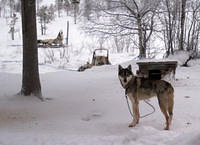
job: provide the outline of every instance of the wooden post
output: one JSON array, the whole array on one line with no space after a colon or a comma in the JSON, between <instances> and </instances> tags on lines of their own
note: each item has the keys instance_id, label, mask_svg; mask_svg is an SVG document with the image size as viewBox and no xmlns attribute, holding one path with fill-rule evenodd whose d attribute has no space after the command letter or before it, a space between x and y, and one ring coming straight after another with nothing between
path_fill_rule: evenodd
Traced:
<instances>
[{"instance_id":1,"label":"wooden post","mask_svg":"<svg viewBox=\"0 0 200 145\"><path fill-rule=\"evenodd\" d=\"M67 21L67 31L66 42L66 46L68 46L69 42L69 21Z\"/></svg>"},{"instance_id":2,"label":"wooden post","mask_svg":"<svg viewBox=\"0 0 200 145\"><path fill-rule=\"evenodd\" d=\"M13 41L14 39L14 30L15 32L14 27L15 26L11 27L11 31L10 29L11 33L11 37Z\"/></svg>"}]
</instances>

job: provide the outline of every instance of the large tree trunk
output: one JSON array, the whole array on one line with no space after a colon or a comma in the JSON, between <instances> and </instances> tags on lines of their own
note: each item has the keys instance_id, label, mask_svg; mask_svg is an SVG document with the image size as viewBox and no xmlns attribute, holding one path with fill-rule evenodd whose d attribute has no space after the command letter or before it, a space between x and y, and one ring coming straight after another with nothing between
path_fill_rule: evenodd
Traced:
<instances>
[{"instance_id":1,"label":"large tree trunk","mask_svg":"<svg viewBox=\"0 0 200 145\"><path fill-rule=\"evenodd\" d=\"M23 40L23 72L22 85L21 94L26 96L31 95L33 95L38 97L41 99L42 99L41 88L39 76L38 63L38 53L37 42L36 15L35 4L35 0L22 0L22 20Z\"/></svg>"}]
</instances>

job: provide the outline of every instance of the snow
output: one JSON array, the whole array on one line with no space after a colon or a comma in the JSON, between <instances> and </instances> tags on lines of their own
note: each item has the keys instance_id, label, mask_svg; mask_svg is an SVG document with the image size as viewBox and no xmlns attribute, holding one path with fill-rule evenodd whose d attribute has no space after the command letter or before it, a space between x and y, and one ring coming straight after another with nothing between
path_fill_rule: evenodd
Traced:
<instances>
[{"instance_id":1,"label":"snow","mask_svg":"<svg viewBox=\"0 0 200 145\"><path fill-rule=\"evenodd\" d=\"M132 120L127 108L123 89L120 85L117 74L118 65L105 66L92 68L80 73L75 71L63 71L48 73L40 74L43 96L48 99L44 102L34 97L25 97L13 95L20 91L21 83L21 74L0 73L0 101L0 144L5 145L9 144L16 145L67 145L102 145L100 144L109 145L123 145L121 144L131 145L135 144L140 145L153 145L157 144L162 145L176 144L181 145L199 145L200 127L199 122L200 118L199 107L199 95L200 91L199 79L200 65L198 64L193 67L186 68L182 67L178 67L176 77L177 81L172 82L175 88L175 103L173 124L170 131L164 131L164 118L159 108L156 98L151 99L151 103L156 107L156 112L150 116L140 120L140 124L133 128L128 128L128 124ZM149 112L149 106L142 102L140 102L140 114L144 114ZM133 70L137 70L136 61L132 60L121 65L126 66L130 63L133 67Z\"/></svg>"},{"instance_id":2,"label":"snow","mask_svg":"<svg viewBox=\"0 0 200 145\"><path fill-rule=\"evenodd\" d=\"M66 17L66 19L58 18L48 26L47 36L41 36L38 29L38 38L55 38L61 27L66 36L66 21L69 20L71 26L70 37L70 45L65 59L59 59L59 49L55 50L56 60L52 63L45 63L46 55L46 51L39 47L39 61L40 77L42 88L42 93L46 101L42 102L38 99L32 96L25 97L16 95L21 89L22 76L21 74L22 68L22 38L20 33L15 35L16 39L11 41L9 32L8 20L0 18L1 27L0 46L0 145L176 145L200 145L200 114L199 110L200 78L200 61L196 60L189 62L190 67L182 67L178 66L176 74L176 81L170 80L175 90L175 97L174 116L170 132L163 130L165 124L165 120L159 108L158 103L156 98L151 98L150 103L156 107L156 112L150 116L141 119L139 124L133 128L128 128L128 125L131 121L131 117L128 111L123 89L120 84L118 78L118 63L125 67L132 63L132 69L134 73L138 68L136 64L136 55L131 53L124 53L118 54L110 52L110 60L112 64L98 67L93 67L83 72L77 72L76 69L87 61L91 61L92 53L94 49L98 48L99 44L95 44L96 40L87 36L79 29L77 25L73 25L73 19ZM149 113L151 108L142 101L140 104L140 111L141 115ZM170 58L170 60L176 60L180 63L186 58L187 54L182 53ZM20 29L21 24L19 19L16 26Z\"/></svg>"}]
</instances>

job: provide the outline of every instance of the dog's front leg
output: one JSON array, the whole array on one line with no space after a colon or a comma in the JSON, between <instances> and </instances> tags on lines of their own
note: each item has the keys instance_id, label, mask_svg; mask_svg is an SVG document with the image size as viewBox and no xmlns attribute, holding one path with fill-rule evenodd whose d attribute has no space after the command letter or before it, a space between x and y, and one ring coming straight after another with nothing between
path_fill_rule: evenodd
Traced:
<instances>
[{"instance_id":1,"label":"dog's front leg","mask_svg":"<svg viewBox=\"0 0 200 145\"><path fill-rule=\"evenodd\" d=\"M132 102L133 114L134 112L133 116L133 120L131 124L129 124L129 127L135 127L137 123L138 125L139 121L139 116L140 118L139 111L139 103L137 102Z\"/></svg>"}]
</instances>

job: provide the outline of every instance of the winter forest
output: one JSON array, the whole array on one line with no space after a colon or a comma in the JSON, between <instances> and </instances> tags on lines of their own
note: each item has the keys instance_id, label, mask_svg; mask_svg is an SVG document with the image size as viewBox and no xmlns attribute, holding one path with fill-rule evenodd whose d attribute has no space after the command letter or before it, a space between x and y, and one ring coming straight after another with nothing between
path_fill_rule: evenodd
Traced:
<instances>
[{"instance_id":1,"label":"winter forest","mask_svg":"<svg viewBox=\"0 0 200 145\"><path fill-rule=\"evenodd\" d=\"M200 139L200 74L200 0L195 0L0 0L0 17L1 31L0 40L0 145L176 145L200 145Z\"/></svg>"}]
</instances>

